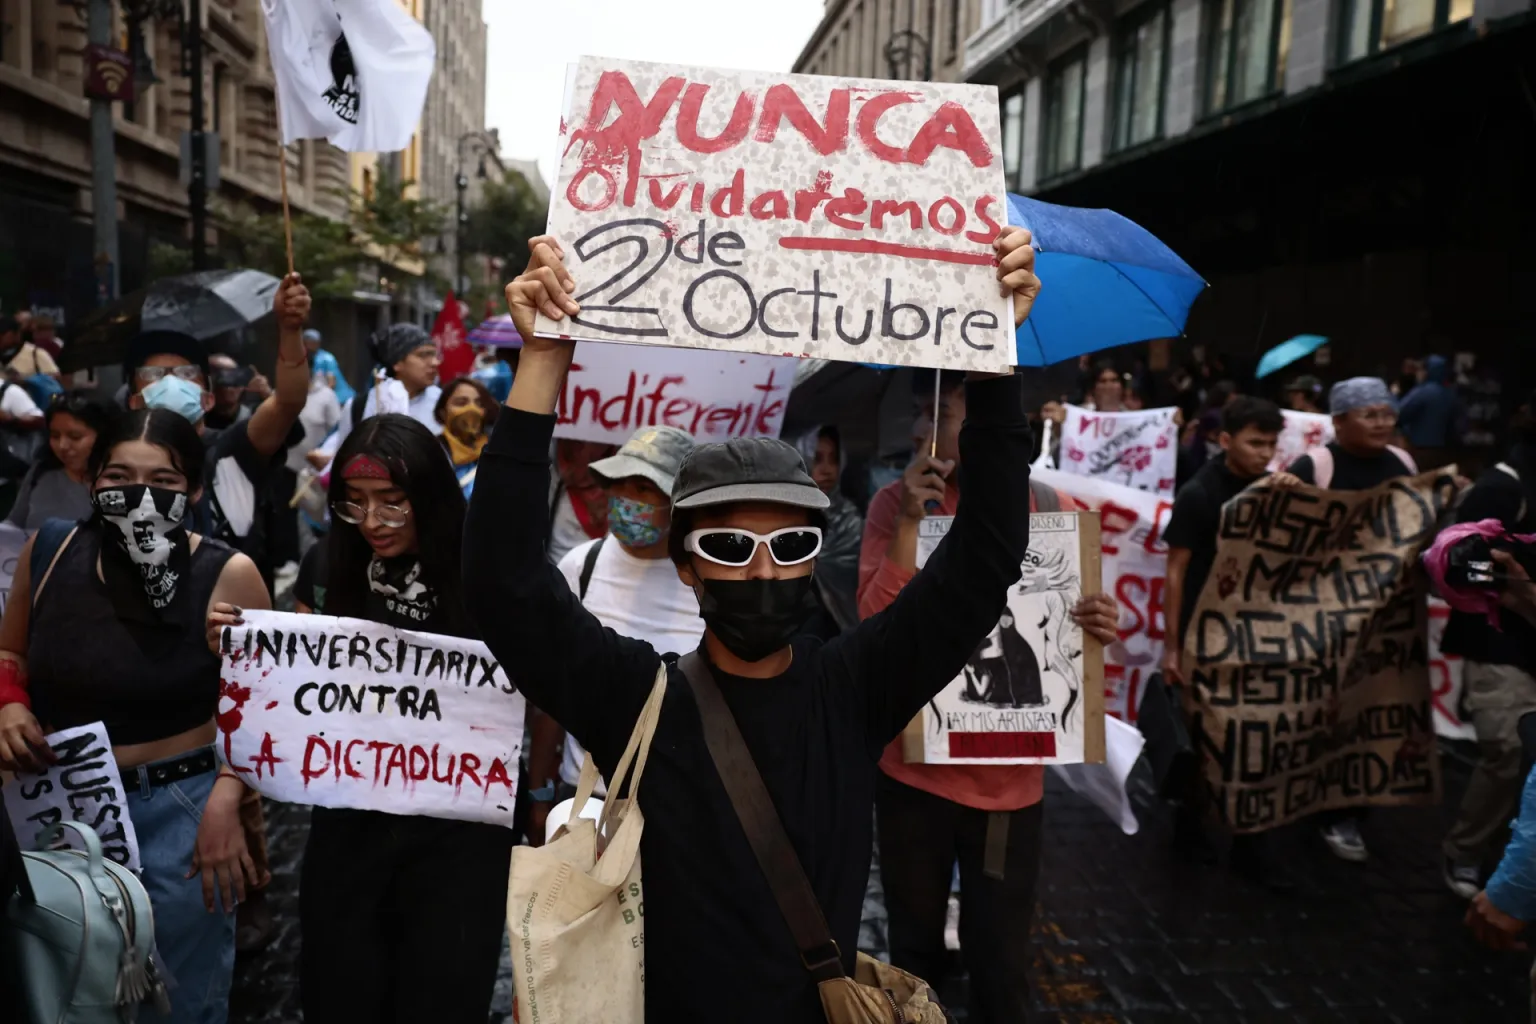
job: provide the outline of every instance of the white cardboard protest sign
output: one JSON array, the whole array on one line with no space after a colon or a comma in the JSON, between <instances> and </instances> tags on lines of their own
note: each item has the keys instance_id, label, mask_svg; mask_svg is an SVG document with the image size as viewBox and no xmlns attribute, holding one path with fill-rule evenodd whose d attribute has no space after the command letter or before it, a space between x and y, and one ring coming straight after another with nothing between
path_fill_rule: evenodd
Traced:
<instances>
[{"instance_id":1,"label":"white cardboard protest sign","mask_svg":"<svg viewBox=\"0 0 1536 1024\"><path fill-rule=\"evenodd\" d=\"M1463 691L1463 658L1443 652L1441 645L1451 612L1450 606L1437 597L1430 596L1428 600L1428 621L1427 642L1432 704L1435 732L1443 738L1476 741L1476 733L1472 724L1463 717L1462 697Z\"/></svg>"},{"instance_id":2,"label":"white cardboard protest sign","mask_svg":"<svg viewBox=\"0 0 1536 1024\"><path fill-rule=\"evenodd\" d=\"M225 630L219 722L227 762L249 785L274 800L467 820L512 824L526 703L484 644L463 639L398 629L362 620L247 610L243 627Z\"/></svg>"},{"instance_id":3,"label":"white cardboard protest sign","mask_svg":"<svg viewBox=\"0 0 1536 1024\"><path fill-rule=\"evenodd\" d=\"M127 805L126 793L105 727L99 722L54 733L46 737L58 760L41 773L18 773L2 787L6 809L22 850L33 850L45 830L65 819L89 826L99 835L105 857L135 872L140 869L139 848ZM73 833L65 832L65 847L79 848Z\"/></svg>"},{"instance_id":4,"label":"white cardboard protest sign","mask_svg":"<svg viewBox=\"0 0 1536 1024\"><path fill-rule=\"evenodd\" d=\"M689 350L582 342L577 346L558 401L555 436L622 445L639 427L664 425L683 429L700 442L717 442L740 436L779 436L797 363L784 358L702 350Z\"/></svg>"},{"instance_id":5,"label":"white cardboard protest sign","mask_svg":"<svg viewBox=\"0 0 1536 1024\"><path fill-rule=\"evenodd\" d=\"M1173 509L1171 500L1093 477L1081 477L1049 469L1033 468L1032 478L1099 512L1103 584L1119 605L1118 641L1103 649L1106 713L1134 723L1145 683L1157 672L1165 647L1164 597L1166 584L1167 548L1161 537Z\"/></svg>"},{"instance_id":6,"label":"white cardboard protest sign","mask_svg":"<svg viewBox=\"0 0 1536 1024\"><path fill-rule=\"evenodd\" d=\"M19 563L20 554L28 536L25 531L9 523L0 523L0 614L7 606L12 582Z\"/></svg>"},{"instance_id":7,"label":"white cardboard protest sign","mask_svg":"<svg viewBox=\"0 0 1536 1024\"><path fill-rule=\"evenodd\" d=\"M1091 512L1031 513L1029 542L1021 582L1009 591L1006 613L956 678L915 718L904 733L904 756L907 761L937 764L1020 764L1097 763L1105 761L1102 650L1067 614L1083 594L1099 592L1098 516ZM951 516L930 516L920 522L916 563L923 565L954 522Z\"/></svg>"},{"instance_id":8,"label":"white cardboard protest sign","mask_svg":"<svg viewBox=\"0 0 1536 1024\"><path fill-rule=\"evenodd\" d=\"M1007 216L997 91L993 86L904 82L687 67L583 56L568 86L559 171L550 204L548 229L563 245L581 313L558 323L540 315L536 332L545 336L1000 372L1016 361L1011 303L998 287L992 244Z\"/></svg>"},{"instance_id":9,"label":"white cardboard protest sign","mask_svg":"<svg viewBox=\"0 0 1536 1024\"><path fill-rule=\"evenodd\" d=\"M1175 489L1178 445L1178 427L1174 420L1176 408L1163 408L1131 412L1100 412L1068 404L1062 431L1059 468L1067 473L1104 479L1139 490L1172 497Z\"/></svg>"},{"instance_id":10,"label":"white cardboard protest sign","mask_svg":"<svg viewBox=\"0 0 1536 1024\"><path fill-rule=\"evenodd\" d=\"M1284 469L1311 448L1326 445L1334 439L1332 416L1283 409L1284 427L1277 441L1276 454L1267 467L1270 472L1276 472Z\"/></svg>"}]
</instances>

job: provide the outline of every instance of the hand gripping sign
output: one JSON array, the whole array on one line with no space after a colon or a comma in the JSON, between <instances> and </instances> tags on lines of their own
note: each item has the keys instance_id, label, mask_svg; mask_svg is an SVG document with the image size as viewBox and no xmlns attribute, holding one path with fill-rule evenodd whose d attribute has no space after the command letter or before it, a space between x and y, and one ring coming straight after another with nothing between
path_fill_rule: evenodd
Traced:
<instances>
[{"instance_id":1,"label":"hand gripping sign","mask_svg":"<svg viewBox=\"0 0 1536 1024\"><path fill-rule=\"evenodd\" d=\"M575 67L561 137L561 162L547 227L564 247L581 313L557 324L540 314L536 332L545 336L1001 372L1015 361L1011 303L998 286L993 244L1007 216L996 88L989 86L916 83L694 68L586 57Z\"/></svg>"},{"instance_id":2,"label":"hand gripping sign","mask_svg":"<svg viewBox=\"0 0 1536 1024\"><path fill-rule=\"evenodd\" d=\"M511 824L516 793L525 701L483 643L398 629L362 620L247 610L244 626L225 630L218 721L225 760L248 784L272 800Z\"/></svg>"}]
</instances>

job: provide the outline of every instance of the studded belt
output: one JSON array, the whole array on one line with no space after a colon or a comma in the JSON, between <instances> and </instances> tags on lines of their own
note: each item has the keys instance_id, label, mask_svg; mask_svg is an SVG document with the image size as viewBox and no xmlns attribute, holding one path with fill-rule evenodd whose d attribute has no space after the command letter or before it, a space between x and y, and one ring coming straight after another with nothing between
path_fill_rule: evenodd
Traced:
<instances>
[{"instance_id":1,"label":"studded belt","mask_svg":"<svg viewBox=\"0 0 1536 1024\"><path fill-rule=\"evenodd\" d=\"M217 769L217 759L212 749L202 748L176 758L130 769L124 783L128 787L141 786L147 781L149 787L158 787L186 780Z\"/></svg>"}]
</instances>

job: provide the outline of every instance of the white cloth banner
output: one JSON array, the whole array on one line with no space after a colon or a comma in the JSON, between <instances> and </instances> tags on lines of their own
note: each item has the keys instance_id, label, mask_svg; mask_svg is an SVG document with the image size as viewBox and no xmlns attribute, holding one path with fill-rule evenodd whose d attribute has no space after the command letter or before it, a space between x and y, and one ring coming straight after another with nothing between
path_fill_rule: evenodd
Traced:
<instances>
[{"instance_id":1,"label":"white cloth banner","mask_svg":"<svg viewBox=\"0 0 1536 1024\"><path fill-rule=\"evenodd\" d=\"M1284 427L1278 439L1275 456L1268 465L1269 472L1276 472L1284 469L1311 448L1326 445L1334 439L1332 416L1286 410L1282 410Z\"/></svg>"},{"instance_id":2,"label":"white cloth banner","mask_svg":"<svg viewBox=\"0 0 1536 1024\"><path fill-rule=\"evenodd\" d=\"M557 322L540 313L535 331L543 336L1000 372L1017 360L1011 302L996 287L993 242L1008 219L997 93L992 86L860 79L677 66L587 56L580 59L568 83L558 176L550 200L548 228L563 244L581 312Z\"/></svg>"},{"instance_id":3,"label":"white cloth banner","mask_svg":"<svg viewBox=\"0 0 1536 1024\"><path fill-rule=\"evenodd\" d=\"M1128 836L1139 832L1139 823L1126 787L1127 780L1141 754L1145 741L1139 730L1114 717L1105 717L1106 762L1102 764L1054 764L1049 767L1075 791L1102 809Z\"/></svg>"},{"instance_id":4,"label":"white cloth banner","mask_svg":"<svg viewBox=\"0 0 1536 1024\"><path fill-rule=\"evenodd\" d=\"M577 346L558 401L555 436L622 445L639 427L665 425L685 430L701 443L723 441L733 436L779 436L794 378L795 360L727 352L581 342Z\"/></svg>"},{"instance_id":5,"label":"white cloth banner","mask_svg":"<svg viewBox=\"0 0 1536 1024\"><path fill-rule=\"evenodd\" d=\"M1107 413L1067 405L1058 468L1068 473L1102 479L1138 490L1171 497L1175 489L1177 464L1178 434L1174 408Z\"/></svg>"},{"instance_id":6,"label":"white cloth banner","mask_svg":"<svg viewBox=\"0 0 1536 1024\"><path fill-rule=\"evenodd\" d=\"M279 100L284 145L303 139L324 139L349 152L396 152L408 147L420 121L436 55L434 40L395 0L262 0L271 59Z\"/></svg>"},{"instance_id":7,"label":"white cloth banner","mask_svg":"<svg viewBox=\"0 0 1536 1024\"><path fill-rule=\"evenodd\" d=\"M1431 688L1431 702L1436 733L1443 738L1476 741L1476 733L1471 723L1462 717L1463 661L1460 657L1444 653L1441 648L1442 639L1450 617L1450 607L1439 598L1431 596L1428 601L1428 653Z\"/></svg>"},{"instance_id":8,"label":"white cloth banner","mask_svg":"<svg viewBox=\"0 0 1536 1024\"><path fill-rule=\"evenodd\" d=\"M1115 598L1120 610L1119 641L1104 648L1105 713L1134 723L1143 686L1157 669L1164 651L1165 623L1163 606L1168 550L1161 536L1173 508L1170 500L1093 477L1082 477L1055 470L1033 468L1032 477L1100 513L1103 589Z\"/></svg>"},{"instance_id":9,"label":"white cloth banner","mask_svg":"<svg viewBox=\"0 0 1536 1024\"><path fill-rule=\"evenodd\" d=\"M105 857L135 872L141 868L136 834L127 808L126 793L105 727L99 722L54 733L46 737L58 760L41 773L18 773L7 781L2 789L7 813L23 851L35 849L42 833L63 819L89 826L99 835ZM66 847L78 848L77 842L66 841ZM68 841L74 834L65 832Z\"/></svg>"},{"instance_id":10,"label":"white cloth banner","mask_svg":"<svg viewBox=\"0 0 1536 1024\"><path fill-rule=\"evenodd\" d=\"M512 824L524 722L524 699L483 644L452 637L402 630L362 620L247 611L244 626L225 630L219 723L227 763L264 796L280 801Z\"/></svg>"}]
</instances>

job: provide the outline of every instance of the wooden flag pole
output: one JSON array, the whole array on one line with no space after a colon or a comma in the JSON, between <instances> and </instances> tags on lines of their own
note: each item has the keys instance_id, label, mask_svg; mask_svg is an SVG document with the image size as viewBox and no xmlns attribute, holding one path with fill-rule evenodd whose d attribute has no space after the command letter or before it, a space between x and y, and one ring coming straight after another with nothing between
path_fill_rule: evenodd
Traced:
<instances>
[{"instance_id":1,"label":"wooden flag pole","mask_svg":"<svg viewBox=\"0 0 1536 1024\"><path fill-rule=\"evenodd\" d=\"M941 398L942 369L935 369L935 377L933 411L933 430L930 448L930 457L936 459L937 455L937 436L939 413L939 409Z\"/></svg>"},{"instance_id":2,"label":"wooden flag pole","mask_svg":"<svg viewBox=\"0 0 1536 1024\"><path fill-rule=\"evenodd\" d=\"M284 143L275 68L274 66L273 100L279 168L280 194L283 219L288 275L295 273L291 215L288 188L287 161L287 149Z\"/></svg>"}]
</instances>

